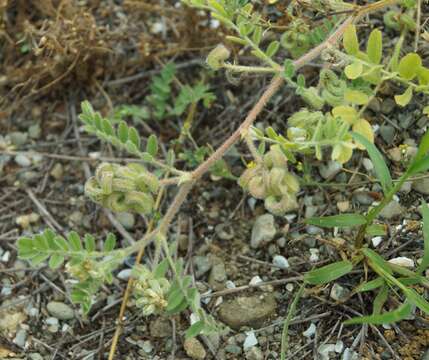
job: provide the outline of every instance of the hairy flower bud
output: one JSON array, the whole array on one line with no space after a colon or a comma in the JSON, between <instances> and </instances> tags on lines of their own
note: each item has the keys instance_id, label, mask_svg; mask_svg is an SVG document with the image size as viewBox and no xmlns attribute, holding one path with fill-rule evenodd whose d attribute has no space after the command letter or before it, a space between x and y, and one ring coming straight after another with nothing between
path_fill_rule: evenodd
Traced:
<instances>
[{"instance_id":1,"label":"hairy flower bud","mask_svg":"<svg viewBox=\"0 0 429 360\"><path fill-rule=\"evenodd\" d=\"M129 208L125 201L125 197L123 193L116 192L106 197L102 200L102 205L107 208L115 212L125 212L130 209Z\"/></svg>"},{"instance_id":2,"label":"hairy flower bud","mask_svg":"<svg viewBox=\"0 0 429 360\"><path fill-rule=\"evenodd\" d=\"M230 50L227 49L223 44L219 44L212 50L210 52L207 57L206 62L212 70L217 70L221 68L226 60L229 58L230 54Z\"/></svg>"},{"instance_id":3,"label":"hairy flower bud","mask_svg":"<svg viewBox=\"0 0 429 360\"><path fill-rule=\"evenodd\" d=\"M157 177L152 174L148 172L142 172L137 176L136 181L137 188L142 190L146 188L148 188L150 192L155 193L158 191L159 187L159 181Z\"/></svg>"},{"instance_id":4,"label":"hairy flower bud","mask_svg":"<svg viewBox=\"0 0 429 360\"><path fill-rule=\"evenodd\" d=\"M310 88L301 88L297 89L296 93L301 96L302 99L309 105L313 108L319 110L324 106L325 102L325 100L320 96L317 88L313 87L308 87Z\"/></svg>"}]
</instances>

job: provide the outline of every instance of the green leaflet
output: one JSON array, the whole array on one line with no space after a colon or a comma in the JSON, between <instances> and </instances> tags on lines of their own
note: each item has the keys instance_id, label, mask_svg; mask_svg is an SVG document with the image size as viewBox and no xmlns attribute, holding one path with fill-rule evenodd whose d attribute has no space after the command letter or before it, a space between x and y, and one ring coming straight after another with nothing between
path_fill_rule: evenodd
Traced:
<instances>
[{"instance_id":1,"label":"green leaflet","mask_svg":"<svg viewBox=\"0 0 429 360\"><path fill-rule=\"evenodd\" d=\"M384 194L387 194L390 189L392 188L393 184L390 172L381 154L374 144L369 141L363 136L357 133L351 133L354 139L365 147L375 167L375 171L382 186Z\"/></svg>"},{"instance_id":2,"label":"green leaflet","mask_svg":"<svg viewBox=\"0 0 429 360\"><path fill-rule=\"evenodd\" d=\"M410 314L412 310L412 306L410 303L406 302L398 308L392 311L386 312L382 314L365 316L353 318L344 322L344 324L348 325L361 324L370 324L379 325L393 323L404 319Z\"/></svg>"},{"instance_id":3,"label":"green leaflet","mask_svg":"<svg viewBox=\"0 0 429 360\"><path fill-rule=\"evenodd\" d=\"M339 261L308 272L304 276L304 280L308 283L314 285L319 285L328 283L349 273L353 268L353 264L349 261Z\"/></svg>"}]
</instances>

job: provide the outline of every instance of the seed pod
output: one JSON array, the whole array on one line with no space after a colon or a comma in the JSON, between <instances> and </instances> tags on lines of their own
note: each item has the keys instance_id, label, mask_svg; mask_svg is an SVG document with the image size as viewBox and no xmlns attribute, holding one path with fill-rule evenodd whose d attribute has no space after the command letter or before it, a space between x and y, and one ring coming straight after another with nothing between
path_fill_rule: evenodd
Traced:
<instances>
[{"instance_id":1,"label":"seed pod","mask_svg":"<svg viewBox=\"0 0 429 360\"><path fill-rule=\"evenodd\" d=\"M145 171L146 172L141 172L137 177L135 181L138 190L145 191L142 189L146 189L148 188L150 192L155 193L158 191L159 187L159 182L158 178L154 175L150 173Z\"/></svg>"},{"instance_id":2,"label":"seed pod","mask_svg":"<svg viewBox=\"0 0 429 360\"><path fill-rule=\"evenodd\" d=\"M287 173L287 172L285 168L275 167L270 170L269 177L268 193L271 195L278 196L285 194L288 192L288 187L284 180Z\"/></svg>"},{"instance_id":3,"label":"seed pod","mask_svg":"<svg viewBox=\"0 0 429 360\"><path fill-rule=\"evenodd\" d=\"M259 175L254 177L249 181L249 183L248 190L253 197L257 199L264 199L266 195L266 187L265 187L263 175Z\"/></svg>"},{"instance_id":4,"label":"seed pod","mask_svg":"<svg viewBox=\"0 0 429 360\"><path fill-rule=\"evenodd\" d=\"M99 174L99 184L103 194L108 195L112 193L113 189L113 181L114 173L110 171L104 171Z\"/></svg>"},{"instance_id":5,"label":"seed pod","mask_svg":"<svg viewBox=\"0 0 429 360\"><path fill-rule=\"evenodd\" d=\"M266 198L264 204L266 209L275 215L282 215L289 211L295 210L298 206L295 196L288 195L284 195L280 197L270 196Z\"/></svg>"},{"instance_id":6,"label":"seed pod","mask_svg":"<svg viewBox=\"0 0 429 360\"><path fill-rule=\"evenodd\" d=\"M121 193L115 192L108 196L103 199L102 204L105 207L115 212L125 212L130 209L129 208L125 201L125 195Z\"/></svg>"},{"instance_id":7,"label":"seed pod","mask_svg":"<svg viewBox=\"0 0 429 360\"><path fill-rule=\"evenodd\" d=\"M98 181L100 182L102 179L103 174L108 173L112 173L113 175L119 166L116 164L105 163L101 163L97 168L95 172L95 176Z\"/></svg>"},{"instance_id":8,"label":"seed pod","mask_svg":"<svg viewBox=\"0 0 429 360\"><path fill-rule=\"evenodd\" d=\"M261 169L260 166L257 165L257 166L250 168L246 169L240 177L238 181L239 186L246 190L248 189L249 183L251 179L261 173Z\"/></svg>"},{"instance_id":9,"label":"seed pod","mask_svg":"<svg viewBox=\"0 0 429 360\"><path fill-rule=\"evenodd\" d=\"M112 182L113 191L118 192L124 192L124 193L135 190L136 188L135 183L131 179L119 178L114 178Z\"/></svg>"},{"instance_id":10,"label":"seed pod","mask_svg":"<svg viewBox=\"0 0 429 360\"><path fill-rule=\"evenodd\" d=\"M100 203L103 199L104 195L102 190L100 187L98 182L95 177L92 177L87 180L85 184L84 191L85 195L89 197L93 202Z\"/></svg>"},{"instance_id":11,"label":"seed pod","mask_svg":"<svg viewBox=\"0 0 429 360\"><path fill-rule=\"evenodd\" d=\"M146 214L152 212L154 204L154 200L152 196L146 193L135 191L130 191L125 196L125 201L130 210L141 213Z\"/></svg>"},{"instance_id":12,"label":"seed pod","mask_svg":"<svg viewBox=\"0 0 429 360\"><path fill-rule=\"evenodd\" d=\"M279 145L274 145L272 146L271 146L269 151L264 155L264 164L267 168L271 169L273 167L285 167L287 164L287 158L281 149Z\"/></svg>"},{"instance_id":13,"label":"seed pod","mask_svg":"<svg viewBox=\"0 0 429 360\"><path fill-rule=\"evenodd\" d=\"M319 110L324 106L325 102L323 98L319 95L318 91L319 90L314 87L311 87L307 88L299 88L296 92L305 102L313 108Z\"/></svg>"},{"instance_id":14,"label":"seed pod","mask_svg":"<svg viewBox=\"0 0 429 360\"><path fill-rule=\"evenodd\" d=\"M296 176L290 173L287 173L284 178L283 181L287 186L288 188L288 192L295 195L299 191L300 187L299 182Z\"/></svg>"},{"instance_id":15,"label":"seed pod","mask_svg":"<svg viewBox=\"0 0 429 360\"><path fill-rule=\"evenodd\" d=\"M206 62L209 66L211 69L216 70L220 69L223 65L225 61L229 58L230 54L230 52L223 44L219 44L212 50L210 52L207 57Z\"/></svg>"}]
</instances>

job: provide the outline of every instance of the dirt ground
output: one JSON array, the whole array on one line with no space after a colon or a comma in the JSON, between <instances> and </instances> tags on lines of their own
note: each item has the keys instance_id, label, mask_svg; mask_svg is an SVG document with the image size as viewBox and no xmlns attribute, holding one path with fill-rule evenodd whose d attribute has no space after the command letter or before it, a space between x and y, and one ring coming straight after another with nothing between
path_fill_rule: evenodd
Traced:
<instances>
[{"instance_id":1,"label":"dirt ground","mask_svg":"<svg viewBox=\"0 0 429 360\"><path fill-rule=\"evenodd\" d=\"M17 258L16 241L22 235L37 233L48 227L63 234L73 229L82 234L89 232L102 240L108 232L115 232L124 246L142 237L149 221L145 216L117 216L93 204L83 194L83 184L103 158L126 164L128 156L84 132L78 118L81 101L88 99L97 110L107 115L123 104L142 106L150 92L150 83L167 62L175 62L179 83L192 84L203 78L217 98L209 109L198 105L191 130L193 141L187 141L177 147L179 153L198 145L216 148L239 124L263 90L270 78L258 76L230 79L223 74L210 72L204 64L205 55L225 37L225 30L210 23L208 18L174 1L92 0L79 1L33 0L0 0L0 354L0 359L107 359L127 279L126 274L132 259L121 266L112 285L104 286L88 317L84 317L70 301L70 281L64 272L51 270L46 266L34 268ZM350 240L350 233L335 234L302 224L302 218L336 213L341 209L362 212L381 197L380 188L368 174L365 154L359 151L345 169L332 170L328 163L307 159L311 181L299 193L299 211L274 219L275 234L270 242L256 248L250 246L252 230L266 211L261 203L252 200L237 186L235 180L208 176L194 189L171 229L170 238L179 240L179 255L183 257L202 294L206 310L233 328L228 334L198 338L207 359L279 359L283 321L302 274L310 269L339 259L340 255L332 242ZM353 316L371 313L371 294L356 295L349 292L364 278L359 271L329 286L314 288L300 301L290 329L288 359L429 359L429 319L417 314L411 319L389 326L343 326L341 322ZM145 317L130 301L114 359L189 359L184 347L184 333L189 323L189 314L169 318ZM387 156L393 177L403 171L403 152L416 146L429 120L420 114L428 99L418 98L404 110L399 110L391 100L393 89L386 86L366 114L379 128L377 145ZM428 200L429 185L420 180L399 192L400 211L387 214L384 220L389 235L383 238L379 249L383 255L420 258L423 246L419 207L422 197ZM280 131L284 130L287 117L303 105L298 98L285 86L258 119L260 125L270 125ZM135 124L143 138L157 133L164 153L179 136L184 117L171 117L160 120L147 120ZM235 328L234 308L245 302L261 309L260 318ZM231 174L237 178L243 170L243 159L249 159L245 147L239 144L226 158ZM280 24L287 22L283 1L264 7L265 14ZM429 43L422 39L419 52L426 63ZM309 81L317 74L317 66L302 69ZM285 268L272 260L278 255L288 259L289 267ZM185 169L191 168L193 159L182 157L178 164ZM161 208L165 209L174 194L174 189L165 197ZM59 314L52 309L52 302L64 305ZM428 18L429 10L423 6L422 23ZM237 310L242 317L251 316L244 308ZM371 19L382 27L381 16ZM392 32L388 42L394 43L396 35ZM146 256L151 259L151 248Z\"/></svg>"}]
</instances>

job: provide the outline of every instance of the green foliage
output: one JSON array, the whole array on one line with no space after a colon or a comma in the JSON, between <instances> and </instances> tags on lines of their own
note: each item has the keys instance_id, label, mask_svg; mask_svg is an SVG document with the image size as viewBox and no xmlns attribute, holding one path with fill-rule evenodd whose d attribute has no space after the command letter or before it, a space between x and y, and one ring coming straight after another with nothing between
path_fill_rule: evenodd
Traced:
<instances>
[{"instance_id":1,"label":"green foliage","mask_svg":"<svg viewBox=\"0 0 429 360\"><path fill-rule=\"evenodd\" d=\"M340 261L322 267L311 271L306 273L304 277L304 281L308 283L308 284L317 285L325 284L337 279L351 272L353 268L353 264L349 261Z\"/></svg>"}]
</instances>

